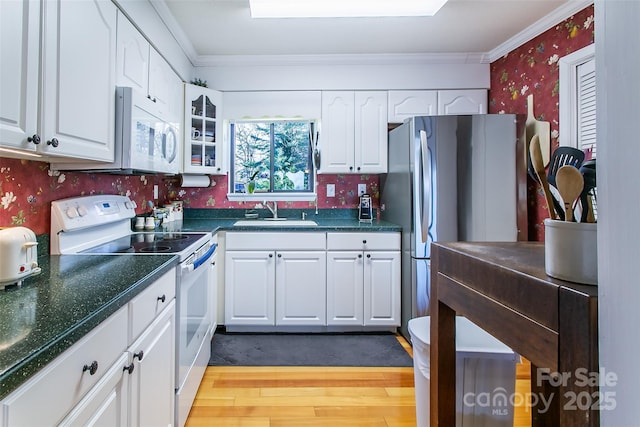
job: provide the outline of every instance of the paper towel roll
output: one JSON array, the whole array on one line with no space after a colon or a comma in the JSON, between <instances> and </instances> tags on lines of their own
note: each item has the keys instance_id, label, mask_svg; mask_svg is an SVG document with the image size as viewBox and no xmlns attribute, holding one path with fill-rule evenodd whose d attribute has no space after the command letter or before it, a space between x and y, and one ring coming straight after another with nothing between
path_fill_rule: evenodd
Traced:
<instances>
[{"instance_id":1,"label":"paper towel roll","mask_svg":"<svg viewBox=\"0 0 640 427\"><path fill-rule=\"evenodd\" d=\"M203 188L211 186L210 176L206 175L181 175L180 186L183 187L198 187Z\"/></svg>"}]
</instances>

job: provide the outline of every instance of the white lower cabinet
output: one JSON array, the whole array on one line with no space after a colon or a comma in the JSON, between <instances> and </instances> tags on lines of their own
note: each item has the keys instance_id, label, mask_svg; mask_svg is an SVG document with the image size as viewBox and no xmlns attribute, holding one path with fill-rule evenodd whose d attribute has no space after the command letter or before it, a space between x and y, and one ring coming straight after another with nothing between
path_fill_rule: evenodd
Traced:
<instances>
[{"instance_id":1,"label":"white lower cabinet","mask_svg":"<svg viewBox=\"0 0 640 427\"><path fill-rule=\"evenodd\" d=\"M169 426L173 424L174 416L175 376L174 372L175 366L175 299L147 329L136 342L129 347L129 362L126 369L130 377L129 426Z\"/></svg>"},{"instance_id":2,"label":"white lower cabinet","mask_svg":"<svg viewBox=\"0 0 640 427\"><path fill-rule=\"evenodd\" d=\"M250 233L232 232L226 234L225 271L225 323L227 327L237 325L262 326L289 325L324 325L326 321L326 238L324 233Z\"/></svg>"},{"instance_id":3,"label":"white lower cabinet","mask_svg":"<svg viewBox=\"0 0 640 427\"><path fill-rule=\"evenodd\" d=\"M367 251L364 255L364 326L382 325L386 326L391 325L400 326L400 251Z\"/></svg>"},{"instance_id":4,"label":"white lower cabinet","mask_svg":"<svg viewBox=\"0 0 640 427\"><path fill-rule=\"evenodd\" d=\"M332 325L395 326L400 326L400 233L327 233L327 324Z\"/></svg>"},{"instance_id":5,"label":"white lower cabinet","mask_svg":"<svg viewBox=\"0 0 640 427\"><path fill-rule=\"evenodd\" d=\"M277 251L276 256L276 313L275 317L276 325L326 325L326 251Z\"/></svg>"},{"instance_id":6,"label":"white lower cabinet","mask_svg":"<svg viewBox=\"0 0 640 427\"><path fill-rule=\"evenodd\" d=\"M272 251L226 251L225 258L225 325L275 325L275 265Z\"/></svg>"},{"instance_id":7,"label":"white lower cabinet","mask_svg":"<svg viewBox=\"0 0 640 427\"><path fill-rule=\"evenodd\" d=\"M59 425L63 427L70 426L86 426L123 427L128 425L126 408L129 400L129 376L123 368L128 365L129 353L123 353L117 361L105 375L102 379L69 414Z\"/></svg>"},{"instance_id":8,"label":"white lower cabinet","mask_svg":"<svg viewBox=\"0 0 640 427\"><path fill-rule=\"evenodd\" d=\"M282 326L305 327L338 327L396 326L400 325L400 234L395 232L338 233L254 233L232 232L226 234L225 271L225 326L274 327Z\"/></svg>"},{"instance_id":9,"label":"white lower cabinet","mask_svg":"<svg viewBox=\"0 0 640 427\"><path fill-rule=\"evenodd\" d=\"M175 350L175 269L172 269L153 284L50 363L45 368L19 387L0 402L5 426L75 426L79 425L102 426L173 426ZM134 340L130 332L138 330L131 324L142 327ZM143 324L141 319L149 319Z\"/></svg>"},{"instance_id":10,"label":"white lower cabinet","mask_svg":"<svg viewBox=\"0 0 640 427\"><path fill-rule=\"evenodd\" d=\"M327 256L327 325L364 325L364 312L363 308L364 294L363 282L364 278L364 263L362 251L328 251Z\"/></svg>"}]
</instances>

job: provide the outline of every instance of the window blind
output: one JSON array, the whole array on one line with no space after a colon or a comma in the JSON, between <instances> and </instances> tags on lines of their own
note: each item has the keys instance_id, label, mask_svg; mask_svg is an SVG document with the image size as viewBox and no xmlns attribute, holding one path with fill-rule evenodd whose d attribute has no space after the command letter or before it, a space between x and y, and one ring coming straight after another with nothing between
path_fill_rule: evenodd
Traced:
<instances>
[{"instance_id":1,"label":"window blind","mask_svg":"<svg viewBox=\"0 0 640 427\"><path fill-rule=\"evenodd\" d=\"M577 99L578 115L577 119L578 141L578 147L586 152L591 150L591 157L596 158L596 90L595 67L595 59L591 59L577 67Z\"/></svg>"}]
</instances>

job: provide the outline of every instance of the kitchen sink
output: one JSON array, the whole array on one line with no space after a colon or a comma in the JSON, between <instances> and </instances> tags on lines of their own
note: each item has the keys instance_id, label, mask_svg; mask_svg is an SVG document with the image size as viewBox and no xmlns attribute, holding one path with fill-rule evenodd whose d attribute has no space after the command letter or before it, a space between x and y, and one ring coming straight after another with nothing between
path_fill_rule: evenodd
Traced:
<instances>
[{"instance_id":1,"label":"kitchen sink","mask_svg":"<svg viewBox=\"0 0 640 427\"><path fill-rule=\"evenodd\" d=\"M293 220L284 218L280 218L276 221L265 219L243 220L239 220L234 223L234 226L246 226L269 227L273 227L308 226L310 227L317 226L316 222L312 220Z\"/></svg>"}]
</instances>

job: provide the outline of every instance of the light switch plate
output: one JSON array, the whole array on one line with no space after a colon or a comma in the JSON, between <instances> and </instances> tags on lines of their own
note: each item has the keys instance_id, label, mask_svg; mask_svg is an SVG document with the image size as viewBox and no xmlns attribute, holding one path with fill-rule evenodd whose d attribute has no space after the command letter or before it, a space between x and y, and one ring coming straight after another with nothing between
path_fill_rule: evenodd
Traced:
<instances>
[{"instance_id":1,"label":"light switch plate","mask_svg":"<svg viewBox=\"0 0 640 427\"><path fill-rule=\"evenodd\" d=\"M362 196L361 195L366 193L366 184L358 184L358 196Z\"/></svg>"},{"instance_id":2,"label":"light switch plate","mask_svg":"<svg viewBox=\"0 0 640 427\"><path fill-rule=\"evenodd\" d=\"M335 197L335 184L327 184L327 189L326 187L327 193L327 197Z\"/></svg>"},{"instance_id":3,"label":"light switch plate","mask_svg":"<svg viewBox=\"0 0 640 427\"><path fill-rule=\"evenodd\" d=\"M154 200L157 200L159 197L159 192L158 185L154 185L153 190L153 194Z\"/></svg>"}]
</instances>

